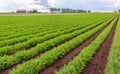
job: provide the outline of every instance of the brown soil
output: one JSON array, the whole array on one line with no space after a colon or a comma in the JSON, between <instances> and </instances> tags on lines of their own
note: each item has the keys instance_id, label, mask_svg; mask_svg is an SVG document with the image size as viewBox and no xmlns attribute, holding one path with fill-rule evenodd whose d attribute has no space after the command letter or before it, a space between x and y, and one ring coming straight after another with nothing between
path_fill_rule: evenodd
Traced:
<instances>
[{"instance_id":1,"label":"brown soil","mask_svg":"<svg viewBox=\"0 0 120 74\"><path fill-rule=\"evenodd\" d=\"M110 20L110 22L106 24L103 28L96 33L90 38L83 43L78 47L72 51L70 52L65 56L57 61L57 62L50 66L39 72L39 74L55 74L55 71L59 71L59 69L63 66L65 65L63 64L66 64L76 56L78 55L83 48L87 46L100 34L111 22Z\"/></svg>"},{"instance_id":2,"label":"brown soil","mask_svg":"<svg viewBox=\"0 0 120 74\"><path fill-rule=\"evenodd\" d=\"M37 44L29 47L24 48L24 50L30 50L30 49L35 47ZM6 54L9 56L15 56L13 55L17 52L10 52ZM70 40L73 39L72 37ZM21 51L16 51L18 52L22 51L20 50ZM93 27L94 28L97 26ZM101 22L100 24L102 24ZM83 28L85 28L84 26ZM83 33L85 33L84 31ZM57 47L56 45L55 47ZM68 39L68 41L69 41L69 40ZM43 43L43 42L42 41L42 43Z\"/></svg>"},{"instance_id":3,"label":"brown soil","mask_svg":"<svg viewBox=\"0 0 120 74\"><path fill-rule=\"evenodd\" d=\"M81 45L81 46L75 49L75 51L69 53L69 54L73 54L72 56L76 56L80 52L80 49L82 49L83 47L87 46L92 40L94 40L98 34L101 33L103 31L103 29L105 29L109 25L110 22L112 22L110 21L106 26L104 26L104 28L98 32L93 37L86 41L86 40L84 44ZM3 70L3 71L0 71L0 74L8 74L9 71L12 70L13 68L16 68L16 66L23 63L21 62ZM40 54L35 55L34 57L31 58L31 59L34 59L38 57L40 57L41 54L43 54L44 52ZM70 59L73 59L73 57L67 57L69 59L69 61L65 60L65 63L66 61L69 62L70 61ZM44 70L40 72L40 74L44 74L44 73L41 73L44 72ZM64 63L64 59L63 60L61 59L63 63L66 64ZM60 67L64 65L61 65ZM57 68L57 69L60 69L60 68ZM29 50L29 48L27 50ZM46 72L45 74L47 74ZM78 52L79 49L79 52ZM70 55L67 55L70 56ZM75 53L73 54L73 53ZM13 55L13 54L12 54ZM75 55L74 55L75 54ZM59 62L58 63L59 63ZM60 62L61 63L61 62ZM55 71L55 70L54 70ZM49 73L48 73L49 74ZM51 73L50 73L51 74ZM53 74L53 73L52 74Z\"/></svg>"},{"instance_id":4,"label":"brown soil","mask_svg":"<svg viewBox=\"0 0 120 74\"><path fill-rule=\"evenodd\" d=\"M118 20L117 18L117 20L111 31L103 43L102 46L101 46L93 57L93 58L89 64L88 62L88 65L84 68L82 73L79 74L104 74L105 67L107 63L108 58L110 49L111 47L115 32L116 27Z\"/></svg>"},{"instance_id":5,"label":"brown soil","mask_svg":"<svg viewBox=\"0 0 120 74\"><path fill-rule=\"evenodd\" d=\"M9 74L9 71L13 69L14 67L15 69L17 65L23 64L23 62L21 62L19 63L14 65L8 68L7 68L2 71L0 71L0 74ZM28 61L32 60L41 56L43 53L39 54L38 54L34 56L30 59Z\"/></svg>"},{"instance_id":6,"label":"brown soil","mask_svg":"<svg viewBox=\"0 0 120 74\"><path fill-rule=\"evenodd\" d=\"M17 67L15 66L22 64L24 62L19 62L21 63L14 64L13 66L6 68L2 71L0 71L0 74L8 74L9 70L13 70L12 69ZM33 60L39 57L46 52L42 52L39 54L37 54L29 59L28 60L28 61ZM34 48L33 47L29 47L24 50L30 50L30 48ZM14 56L15 53L11 53L11 54L8 55L10 56ZM69 41L73 39L72 37L71 39L67 40ZM56 47L59 45L55 46ZM85 33L84 31L83 33Z\"/></svg>"}]
</instances>

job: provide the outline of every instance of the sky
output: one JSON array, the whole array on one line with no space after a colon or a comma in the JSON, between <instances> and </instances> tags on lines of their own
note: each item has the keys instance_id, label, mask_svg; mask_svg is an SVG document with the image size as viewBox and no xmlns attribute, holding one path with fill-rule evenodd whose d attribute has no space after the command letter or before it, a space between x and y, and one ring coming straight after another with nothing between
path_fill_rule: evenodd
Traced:
<instances>
[{"instance_id":1,"label":"sky","mask_svg":"<svg viewBox=\"0 0 120 74\"><path fill-rule=\"evenodd\" d=\"M53 7L61 8L65 8L80 9L90 10L96 12L97 12L101 11L99 12L110 12L116 10L120 8L120 0L0 0L0 12L7 12L16 11L18 9L24 9L28 10L37 9L40 11L47 12L49 11L48 8Z\"/></svg>"}]
</instances>

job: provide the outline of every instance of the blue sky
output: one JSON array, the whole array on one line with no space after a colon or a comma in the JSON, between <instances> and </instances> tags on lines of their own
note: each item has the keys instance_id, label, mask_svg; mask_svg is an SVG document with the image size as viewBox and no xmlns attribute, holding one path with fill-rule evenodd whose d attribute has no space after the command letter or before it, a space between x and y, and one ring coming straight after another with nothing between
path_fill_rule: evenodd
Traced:
<instances>
[{"instance_id":1,"label":"blue sky","mask_svg":"<svg viewBox=\"0 0 120 74\"><path fill-rule=\"evenodd\" d=\"M112 11L116 10L120 8L120 0L0 0L0 12L15 11L18 9L24 9L29 10L35 8L39 10L40 11L47 11L46 9L46 5L48 5L49 7L53 7L68 8L79 9L83 9L95 11L106 11L104 12L108 11ZM38 5L39 3L43 5Z\"/></svg>"}]
</instances>

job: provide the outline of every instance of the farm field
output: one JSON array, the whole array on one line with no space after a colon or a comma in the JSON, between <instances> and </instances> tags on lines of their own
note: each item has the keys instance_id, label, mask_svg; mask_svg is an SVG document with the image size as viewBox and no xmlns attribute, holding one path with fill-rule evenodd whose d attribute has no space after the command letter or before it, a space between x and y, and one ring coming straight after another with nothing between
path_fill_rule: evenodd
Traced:
<instances>
[{"instance_id":1,"label":"farm field","mask_svg":"<svg viewBox=\"0 0 120 74\"><path fill-rule=\"evenodd\" d=\"M120 23L119 14L111 13L93 13L89 14L88 13L84 14L66 14L68 15L63 14L53 15L55 14L49 15L45 14L45 15L27 15L20 16L22 15L4 15L0 16L0 74L119 74L120 72L120 62L119 64L120 57L120 53L119 51L120 47L119 42L120 44Z\"/></svg>"}]
</instances>

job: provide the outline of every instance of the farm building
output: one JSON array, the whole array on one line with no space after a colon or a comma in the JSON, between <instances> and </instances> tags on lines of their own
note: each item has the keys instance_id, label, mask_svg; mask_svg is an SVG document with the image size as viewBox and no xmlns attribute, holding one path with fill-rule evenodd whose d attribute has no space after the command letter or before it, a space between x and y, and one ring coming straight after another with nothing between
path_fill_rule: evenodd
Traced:
<instances>
[{"instance_id":1,"label":"farm building","mask_svg":"<svg viewBox=\"0 0 120 74\"><path fill-rule=\"evenodd\" d=\"M15 12L18 13L26 13L26 10L24 9L19 9Z\"/></svg>"}]
</instances>

